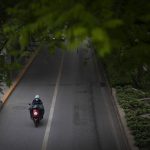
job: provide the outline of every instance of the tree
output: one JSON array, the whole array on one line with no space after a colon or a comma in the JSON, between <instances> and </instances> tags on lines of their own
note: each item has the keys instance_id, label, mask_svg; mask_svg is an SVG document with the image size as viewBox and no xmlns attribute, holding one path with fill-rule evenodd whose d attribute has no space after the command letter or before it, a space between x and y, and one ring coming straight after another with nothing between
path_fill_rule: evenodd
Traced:
<instances>
[{"instance_id":1,"label":"tree","mask_svg":"<svg viewBox=\"0 0 150 150\"><path fill-rule=\"evenodd\" d=\"M14 55L19 58L27 54L28 48L32 42L47 42L52 52L56 46L65 49L73 49L79 46L86 37L90 37L98 55L103 57L114 53L117 54L110 59L118 59L123 63L123 67L127 67L124 71L129 70L130 74L135 77L140 70L136 72L135 70L142 67L144 65L149 63L148 51L149 47L149 22L150 18L149 13L149 4L147 0L140 1L134 0L100 0L102 1L97 0L93 1L87 0L86 1L82 0L66 0L62 1L58 0L29 0L20 1L18 0L7 0L2 2L3 10L2 17L4 21L2 22L1 26L2 38L4 39L3 48L6 48L8 55ZM64 44L63 40L67 40L67 45ZM130 69L129 66L127 62L131 62ZM145 49L143 54L143 45Z\"/></svg>"},{"instance_id":2,"label":"tree","mask_svg":"<svg viewBox=\"0 0 150 150\"><path fill-rule=\"evenodd\" d=\"M136 87L140 88L144 86L144 82L145 83L150 85L147 78L150 73L149 71L150 61L150 44L149 46L150 38L150 33L149 35L150 27L149 29L150 21L149 12L150 4L147 0L141 1L131 0L129 1L122 1L120 7L119 13L118 15L121 20L122 20L124 24L115 31L110 31L111 37L115 37L111 40L113 44L117 44L116 48L112 50L111 54L106 59L108 63L109 62L109 58L113 63L109 65L113 65L112 67L114 71L114 76L118 80L114 83L121 84L126 84L131 83ZM116 40L117 38L117 42L115 42Z\"/></svg>"}]
</instances>

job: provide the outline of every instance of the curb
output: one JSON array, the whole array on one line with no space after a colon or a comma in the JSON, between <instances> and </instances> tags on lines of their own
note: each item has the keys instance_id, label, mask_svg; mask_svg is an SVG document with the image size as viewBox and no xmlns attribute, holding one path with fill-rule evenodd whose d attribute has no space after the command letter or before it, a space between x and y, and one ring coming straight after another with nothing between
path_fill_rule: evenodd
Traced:
<instances>
[{"instance_id":1,"label":"curb","mask_svg":"<svg viewBox=\"0 0 150 150\"><path fill-rule=\"evenodd\" d=\"M135 143L134 138L130 131L130 130L127 125L127 123L125 117L125 112L124 111L120 106L117 100L116 93L116 89L112 88L112 94L114 101L115 104L118 111L118 114L121 122L123 126L125 132L124 132L127 138L127 142L128 142L131 149L132 150L139 150L138 147L136 147L134 143Z\"/></svg>"},{"instance_id":2,"label":"curb","mask_svg":"<svg viewBox=\"0 0 150 150\"><path fill-rule=\"evenodd\" d=\"M16 78L15 80L10 87L4 94L1 101L0 102L0 110L1 110L4 104L5 104L9 97L15 89L23 77L24 75L27 71L33 62L37 55L39 51L40 50L35 51L34 53L30 58L28 62L25 66L20 72Z\"/></svg>"}]
</instances>

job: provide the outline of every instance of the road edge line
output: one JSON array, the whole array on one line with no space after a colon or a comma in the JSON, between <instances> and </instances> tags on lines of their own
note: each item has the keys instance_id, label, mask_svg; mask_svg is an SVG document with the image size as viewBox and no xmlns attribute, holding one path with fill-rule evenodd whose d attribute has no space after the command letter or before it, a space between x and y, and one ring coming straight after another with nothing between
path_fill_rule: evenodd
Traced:
<instances>
[{"instance_id":1,"label":"road edge line","mask_svg":"<svg viewBox=\"0 0 150 150\"><path fill-rule=\"evenodd\" d=\"M32 55L28 61L28 62L23 68L17 76L16 78L13 82L9 89L5 92L2 98L0 106L0 109L2 109L2 108L10 96L17 86L22 79L25 74L35 59L39 51L40 50L36 50L33 55Z\"/></svg>"},{"instance_id":2,"label":"road edge line","mask_svg":"<svg viewBox=\"0 0 150 150\"><path fill-rule=\"evenodd\" d=\"M103 75L104 79L106 82L106 86L108 89L108 91L110 95L112 100L111 101L112 105L113 103L113 107L115 111L117 118L118 122L119 120L119 125L121 132L122 132L126 135L124 135L125 141L125 145L127 149L129 148L130 150L139 150L137 149L132 149L133 147L133 146L129 141L129 139L126 132L125 128L127 128L123 122L122 121L121 115L116 103L117 102L113 102L116 100L114 97L112 89L110 86L109 82L106 76L106 72L103 67L102 63L100 63L97 59L95 50L93 50L93 52L94 56L93 54L95 64L97 69L98 75L98 80L100 81L101 78L100 77L99 67L101 67L104 73Z\"/></svg>"},{"instance_id":3,"label":"road edge line","mask_svg":"<svg viewBox=\"0 0 150 150\"><path fill-rule=\"evenodd\" d=\"M118 102L116 95L116 92L115 94L113 89L115 88L111 88L109 82L107 78L106 71L104 69L103 65L98 63L98 66L101 65L101 67L104 72L104 74L103 75L106 82L107 87L106 85L107 89L108 87L108 91L111 97L111 102L115 111L117 118L119 122L119 125L121 130L124 134L124 138L127 139L124 141L126 141L125 145L127 149L134 150L139 150L138 147L136 147L134 143L135 143L134 139L127 125L125 117L122 114L124 113L123 110L121 112L121 108ZM97 61L97 58L96 59Z\"/></svg>"}]
</instances>

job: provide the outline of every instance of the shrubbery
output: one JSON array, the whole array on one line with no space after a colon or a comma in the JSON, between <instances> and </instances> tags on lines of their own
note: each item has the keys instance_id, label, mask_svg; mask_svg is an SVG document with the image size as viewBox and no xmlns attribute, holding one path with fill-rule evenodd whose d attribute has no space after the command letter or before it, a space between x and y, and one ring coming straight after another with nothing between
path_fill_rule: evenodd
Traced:
<instances>
[{"instance_id":1,"label":"shrubbery","mask_svg":"<svg viewBox=\"0 0 150 150\"><path fill-rule=\"evenodd\" d=\"M121 106L124 110L126 115L127 124L130 129L131 129L131 133L132 133L135 139L135 143L138 147L142 149L143 148L150 149L150 118L146 117L143 117L143 115L148 114L150 114L150 105L141 99L149 96L150 98L150 94L147 92L143 92L140 90L138 90L131 87L133 86L127 86L125 87L117 87L117 97L119 102Z\"/></svg>"}]
</instances>

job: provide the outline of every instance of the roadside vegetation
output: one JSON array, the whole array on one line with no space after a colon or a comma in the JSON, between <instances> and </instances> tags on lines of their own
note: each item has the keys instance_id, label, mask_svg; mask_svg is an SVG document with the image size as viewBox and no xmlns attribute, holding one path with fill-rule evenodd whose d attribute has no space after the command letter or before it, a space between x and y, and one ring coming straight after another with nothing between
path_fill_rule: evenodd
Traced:
<instances>
[{"instance_id":1,"label":"roadside vegetation","mask_svg":"<svg viewBox=\"0 0 150 150\"><path fill-rule=\"evenodd\" d=\"M124 109L127 124L130 129L131 133L134 137L135 141L135 145L137 145L140 150L150 150L150 16L147 14L150 14L150 3L147 1L140 1L132 0L130 1L121 1L125 5L121 5L119 15L124 23L124 24L115 30L111 31L109 29L109 34L112 39L111 42L117 47L112 47L111 52L100 59L104 65L104 67L108 76L109 81L112 87L116 88L117 94L117 98L121 107Z\"/></svg>"},{"instance_id":2,"label":"roadside vegetation","mask_svg":"<svg viewBox=\"0 0 150 150\"><path fill-rule=\"evenodd\" d=\"M104 65L104 67L108 76L109 81L112 87L116 88L118 101L122 108L124 109L126 117L128 127L129 127L133 135L135 140L135 144L139 147L140 150L150 150L150 43L150 21L140 21L138 14L145 13L145 17L147 13L147 8L150 4L145 2L143 5L138 1L136 4L134 2L131 6L130 13L132 12L131 22L126 23L126 25L119 28L117 32L115 30L115 33L118 33L121 41L120 45L116 46L116 48L112 48L111 52L100 59ZM125 4L124 9L124 15L129 12ZM144 9L142 10L138 9L137 5L141 5ZM117 34L115 35L113 31L114 39Z\"/></svg>"},{"instance_id":3,"label":"roadside vegetation","mask_svg":"<svg viewBox=\"0 0 150 150\"><path fill-rule=\"evenodd\" d=\"M115 88L116 89L117 99L120 105L123 109L125 113L125 116L127 123L132 135L134 136L135 141L135 145L141 150L149 150L150 148L150 71L149 69L150 65L149 63L145 61L138 63L138 61L132 60L135 58L128 56L124 56L129 60L121 59L125 61L126 62L120 62L120 57L117 56L119 55L109 54L109 56L104 58L102 58L109 80L111 87ZM132 61L134 61L134 65L132 67Z\"/></svg>"},{"instance_id":4,"label":"roadside vegetation","mask_svg":"<svg viewBox=\"0 0 150 150\"><path fill-rule=\"evenodd\" d=\"M135 144L141 149L147 150L150 149L150 92L144 92L140 90L136 89L131 86L126 86L122 87L116 87L117 91L117 96L119 103L124 110L126 115L127 124L130 129L131 129L131 133L132 133L135 139Z\"/></svg>"}]
</instances>

